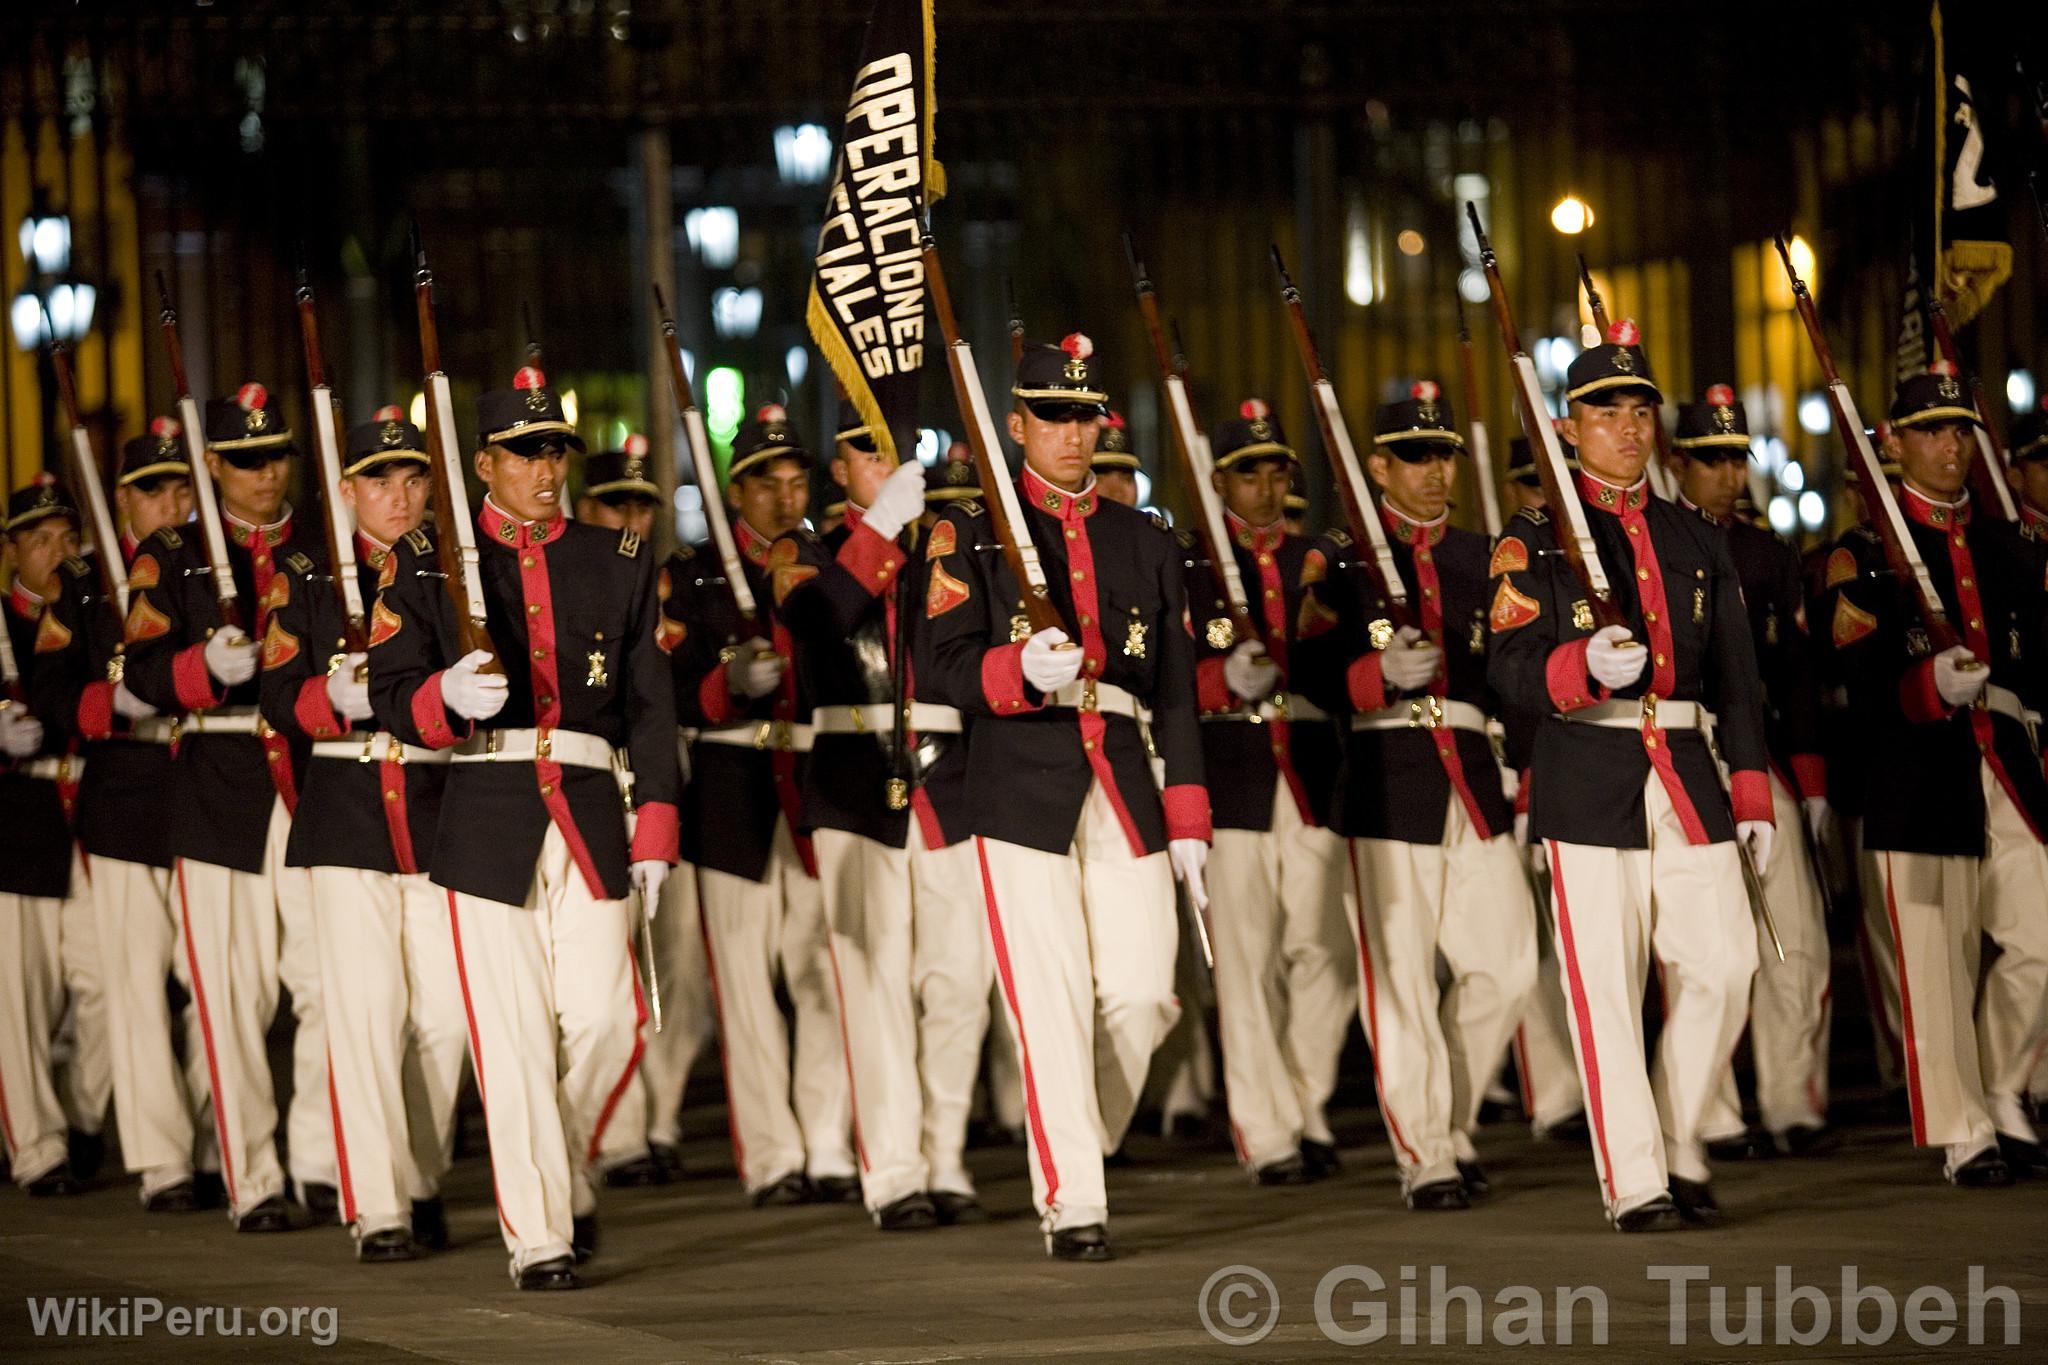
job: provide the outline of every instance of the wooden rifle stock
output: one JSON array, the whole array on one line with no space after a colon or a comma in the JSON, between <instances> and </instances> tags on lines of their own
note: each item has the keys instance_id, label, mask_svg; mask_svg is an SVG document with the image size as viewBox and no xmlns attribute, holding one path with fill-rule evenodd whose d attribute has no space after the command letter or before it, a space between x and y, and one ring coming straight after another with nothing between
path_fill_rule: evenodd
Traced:
<instances>
[{"instance_id":1,"label":"wooden rifle stock","mask_svg":"<svg viewBox=\"0 0 2048 1365\"><path fill-rule=\"evenodd\" d=\"M1653 425L1655 458L1645 469L1654 492L1667 500L1675 500L1677 494L1669 438L1664 427L1660 410ZM1577 261L1580 277L1596 329L1603 340L1607 337L1610 324L1604 301L1596 286L1583 253L1577 253Z\"/></svg>"},{"instance_id":2,"label":"wooden rifle stock","mask_svg":"<svg viewBox=\"0 0 2048 1365\"><path fill-rule=\"evenodd\" d=\"M126 619L128 597L125 570L119 540L110 515L100 462L93 450L78 407L73 371L68 350L62 343L53 343L51 350L61 408L68 426L73 475L96 545L95 561L104 600L114 612L117 626ZM122 651L122 645L116 643L117 657ZM121 630L116 630L114 639L121 639Z\"/></svg>"},{"instance_id":3,"label":"wooden rifle stock","mask_svg":"<svg viewBox=\"0 0 2048 1365\"><path fill-rule=\"evenodd\" d=\"M338 655L367 651L367 613L359 581L353 531L340 496L342 479L342 440L338 401L326 381L313 293L302 267L295 296L312 400L312 417L324 512L323 522L329 553L329 560L344 620Z\"/></svg>"},{"instance_id":4,"label":"wooden rifle stock","mask_svg":"<svg viewBox=\"0 0 2048 1365\"><path fill-rule=\"evenodd\" d=\"M1005 288L1008 316L1007 323L1011 346L1011 357L1013 366L1021 360L1026 344L1026 329L1018 303L1013 280L1006 277Z\"/></svg>"},{"instance_id":5,"label":"wooden rifle stock","mask_svg":"<svg viewBox=\"0 0 2048 1365\"><path fill-rule=\"evenodd\" d=\"M215 486L205 459L204 424L198 404L190 390L178 328L178 317L170 299L164 276L160 270L155 274L160 300L160 325L164 336L186 444L197 517L212 577L220 627L242 628L237 588L226 556L226 539Z\"/></svg>"},{"instance_id":6,"label":"wooden rifle stock","mask_svg":"<svg viewBox=\"0 0 2048 1365\"><path fill-rule=\"evenodd\" d=\"M1471 337L1466 321L1462 296L1455 296L1457 310L1462 396L1467 412L1470 454L1479 489L1483 522L1490 537L1498 537L1503 524L1487 429L1481 413Z\"/></svg>"}]
</instances>

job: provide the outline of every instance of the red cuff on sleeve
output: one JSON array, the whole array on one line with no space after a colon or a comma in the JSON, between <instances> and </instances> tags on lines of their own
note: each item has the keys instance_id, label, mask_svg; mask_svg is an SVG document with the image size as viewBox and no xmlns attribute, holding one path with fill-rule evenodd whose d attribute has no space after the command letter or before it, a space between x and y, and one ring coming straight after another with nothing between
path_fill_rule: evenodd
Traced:
<instances>
[{"instance_id":1,"label":"red cuff on sleeve","mask_svg":"<svg viewBox=\"0 0 2048 1365\"><path fill-rule=\"evenodd\" d=\"M1768 774L1761 770L1734 770L1730 777L1730 797L1733 816L1737 822L1754 821L1774 823L1773 805Z\"/></svg>"},{"instance_id":2,"label":"red cuff on sleeve","mask_svg":"<svg viewBox=\"0 0 2048 1365\"><path fill-rule=\"evenodd\" d=\"M459 737L454 728L455 723L446 708L441 691L441 681L444 670L432 674L413 694L410 710L415 724L426 747L437 749L452 747ZM465 719L462 723L465 733L469 727L469 722Z\"/></svg>"},{"instance_id":3,"label":"red cuff on sleeve","mask_svg":"<svg viewBox=\"0 0 2048 1365\"><path fill-rule=\"evenodd\" d=\"M105 740L112 736L114 713L113 704L114 684L104 681L96 681L86 685L81 693L76 712L76 724L80 736L87 740Z\"/></svg>"},{"instance_id":4,"label":"red cuff on sleeve","mask_svg":"<svg viewBox=\"0 0 2048 1365\"><path fill-rule=\"evenodd\" d=\"M1161 793L1168 839L1188 838L1209 841L1213 836L1209 795L1206 785L1188 783L1165 786Z\"/></svg>"},{"instance_id":5,"label":"red cuff on sleeve","mask_svg":"<svg viewBox=\"0 0 2048 1365\"><path fill-rule=\"evenodd\" d=\"M724 666L720 665L713 668L700 683L698 691L699 705L707 722L714 724L724 724L737 718L739 709L730 691Z\"/></svg>"},{"instance_id":6,"label":"red cuff on sleeve","mask_svg":"<svg viewBox=\"0 0 2048 1365\"><path fill-rule=\"evenodd\" d=\"M903 562L903 552L894 542L881 536L863 522L852 530L838 553L837 562L850 573L858 584L872 596L878 595L892 583Z\"/></svg>"},{"instance_id":7,"label":"red cuff on sleeve","mask_svg":"<svg viewBox=\"0 0 2048 1365\"><path fill-rule=\"evenodd\" d=\"M1527 814L1530 806L1532 783L1532 768L1525 768L1520 771L1514 805L1515 814Z\"/></svg>"},{"instance_id":8,"label":"red cuff on sleeve","mask_svg":"<svg viewBox=\"0 0 2048 1365\"><path fill-rule=\"evenodd\" d=\"M1954 711L1940 696L1934 682L1934 658L1928 658L1911 668L1900 677L1899 688L1900 703L1908 719L1916 723L1935 723L1945 719Z\"/></svg>"},{"instance_id":9,"label":"red cuff on sleeve","mask_svg":"<svg viewBox=\"0 0 2048 1365\"><path fill-rule=\"evenodd\" d=\"M1589 636L1556 647L1549 656L1546 667L1547 689L1554 706L1561 712L1568 713L1607 700L1611 694L1609 689L1594 684L1586 670L1586 652L1590 640Z\"/></svg>"},{"instance_id":10,"label":"red cuff on sleeve","mask_svg":"<svg viewBox=\"0 0 2048 1365\"><path fill-rule=\"evenodd\" d=\"M294 708L295 719L307 735L315 740L335 738L348 733L351 728L350 722L333 710L326 688L326 676L307 677L302 683Z\"/></svg>"},{"instance_id":11,"label":"red cuff on sleeve","mask_svg":"<svg viewBox=\"0 0 2048 1365\"><path fill-rule=\"evenodd\" d=\"M1027 641L1018 641L985 651L982 659L981 676L984 697L992 712L997 716L1020 714L1041 709L1044 702L1030 702L1025 696L1025 683L1021 668L1021 655Z\"/></svg>"},{"instance_id":12,"label":"red cuff on sleeve","mask_svg":"<svg viewBox=\"0 0 2048 1365\"><path fill-rule=\"evenodd\" d=\"M632 838L629 860L633 862L657 860L673 865L679 861L679 813L674 803L650 801L637 807L634 833Z\"/></svg>"},{"instance_id":13,"label":"red cuff on sleeve","mask_svg":"<svg viewBox=\"0 0 2048 1365\"><path fill-rule=\"evenodd\" d=\"M225 694L216 690L215 680L208 673L204 659L204 643L198 643L181 650L174 656L172 673L175 693L181 706L188 711L202 711L218 705L224 700Z\"/></svg>"},{"instance_id":14,"label":"red cuff on sleeve","mask_svg":"<svg viewBox=\"0 0 2048 1365\"><path fill-rule=\"evenodd\" d=\"M1383 655L1376 650L1354 660L1347 671L1348 692L1354 709L1360 712L1378 711L1389 705L1382 669Z\"/></svg>"},{"instance_id":15,"label":"red cuff on sleeve","mask_svg":"<svg viewBox=\"0 0 2048 1365\"><path fill-rule=\"evenodd\" d=\"M1825 759L1820 755L1809 753L1794 753L1790 760L1792 773L1799 796L1803 799L1824 797L1827 792Z\"/></svg>"},{"instance_id":16,"label":"red cuff on sleeve","mask_svg":"<svg viewBox=\"0 0 2048 1365\"><path fill-rule=\"evenodd\" d=\"M1218 655L1198 660L1197 668L1198 707L1204 713L1225 712L1235 709L1235 699L1231 696L1225 677L1226 657Z\"/></svg>"}]
</instances>

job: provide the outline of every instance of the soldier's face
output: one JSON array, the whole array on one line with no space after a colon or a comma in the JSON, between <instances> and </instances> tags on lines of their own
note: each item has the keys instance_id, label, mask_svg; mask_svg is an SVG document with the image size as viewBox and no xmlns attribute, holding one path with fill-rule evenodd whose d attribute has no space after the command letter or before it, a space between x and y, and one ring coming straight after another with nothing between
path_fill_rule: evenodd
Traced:
<instances>
[{"instance_id":1,"label":"soldier's face","mask_svg":"<svg viewBox=\"0 0 2048 1365\"><path fill-rule=\"evenodd\" d=\"M29 590L44 598L54 595L56 570L63 560L78 553L81 542L76 528L65 516L48 516L10 535L17 575Z\"/></svg>"},{"instance_id":2,"label":"soldier's face","mask_svg":"<svg viewBox=\"0 0 2048 1365\"><path fill-rule=\"evenodd\" d=\"M1627 487L1641 477L1654 444L1658 407L1641 394L1627 392L1600 397L1597 403L1573 402L1559 433L1576 448L1582 469L1607 483Z\"/></svg>"},{"instance_id":3,"label":"soldier's face","mask_svg":"<svg viewBox=\"0 0 2048 1365\"><path fill-rule=\"evenodd\" d=\"M181 525L190 520L194 503L190 480L180 477L159 479L146 490L139 484L131 484L118 489L116 493L117 506L131 533L137 541L143 540L162 527Z\"/></svg>"},{"instance_id":4,"label":"soldier's face","mask_svg":"<svg viewBox=\"0 0 2048 1365\"><path fill-rule=\"evenodd\" d=\"M607 529L630 530L644 539L651 535L655 518L659 505L655 500L642 497L631 497L612 502L586 496L578 500L576 507L576 519L590 525Z\"/></svg>"},{"instance_id":5,"label":"soldier's face","mask_svg":"<svg viewBox=\"0 0 2048 1365\"><path fill-rule=\"evenodd\" d=\"M863 450L847 442L839 442L831 468L831 475L836 483L845 490L849 501L864 509L871 506L881 487L896 466L877 450Z\"/></svg>"},{"instance_id":6,"label":"soldier's face","mask_svg":"<svg viewBox=\"0 0 2048 1365\"><path fill-rule=\"evenodd\" d=\"M1961 421L1945 421L1933 425L1904 428L1893 426L1887 440L1887 448L1899 464L1905 481L1920 493L1945 501L1952 501L1964 491L1974 441L1968 424Z\"/></svg>"},{"instance_id":7,"label":"soldier's face","mask_svg":"<svg viewBox=\"0 0 2048 1365\"><path fill-rule=\"evenodd\" d=\"M1074 408L1056 420L1041 417L1027 408L1012 411L1008 418L1008 434L1023 450L1026 464L1046 481L1069 492L1077 491L1086 484L1099 433L1100 418Z\"/></svg>"},{"instance_id":8,"label":"soldier's face","mask_svg":"<svg viewBox=\"0 0 2048 1365\"><path fill-rule=\"evenodd\" d=\"M502 445L494 445L476 454L475 471L499 507L516 519L529 522L550 521L559 514L562 494L567 482L568 456L565 446L548 445L527 456Z\"/></svg>"},{"instance_id":9,"label":"soldier's face","mask_svg":"<svg viewBox=\"0 0 2048 1365\"><path fill-rule=\"evenodd\" d=\"M1410 463L1376 449L1367 459L1368 473L1389 503L1406 516L1419 521L1433 521L1448 509L1457 469L1454 450L1446 446L1433 446L1429 458Z\"/></svg>"},{"instance_id":10,"label":"soldier's face","mask_svg":"<svg viewBox=\"0 0 2048 1365\"><path fill-rule=\"evenodd\" d=\"M808 470L800 461L785 458L771 461L766 467L756 467L730 483L727 490L728 504L760 534L772 538L799 526L807 509L810 491Z\"/></svg>"},{"instance_id":11,"label":"soldier's face","mask_svg":"<svg viewBox=\"0 0 2048 1365\"><path fill-rule=\"evenodd\" d=\"M2010 467L2011 481L2022 499L2037 511L2048 513L2048 459L2036 458L2016 463Z\"/></svg>"},{"instance_id":12,"label":"soldier's face","mask_svg":"<svg viewBox=\"0 0 2048 1365\"><path fill-rule=\"evenodd\" d=\"M1120 469L1111 469L1097 472L1095 476L1098 491L1103 498L1132 507L1138 506L1138 485L1134 471Z\"/></svg>"},{"instance_id":13,"label":"soldier's face","mask_svg":"<svg viewBox=\"0 0 2048 1365\"><path fill-rule=\"evenodd\" d=\"M276 521L282 509L289 483L290 461L283 455L250 468L244 468L224 460L212 450L208 450L205 459L217 486L221 505L226 512L247 523L265 525Z\"/></svg>"},{"instance_id":14,"label":"soldier's face","mask_svg":"<svg viewBox=\"0 0 2048 1365\"><path fill-rule=\"evenodd\" d=\"M1747 478L1747 464L1744 458L1711 461L1678 455L1674 461L1681 493L1687 500L1717 519L1724 519L1732 515Z\"/></svg>"},{"instance_id":15,"label":"soldier's face","mask_svg":"<svg viewBox=\"0 0 2048 1365\"><path fill-rule=\"evenodd\" d=\"M1285 507L1285 499L1291 485L1291 463L1280 459L1263 459L1235 466L1212 476L1228 510L1251 527L1264 528L1280 520Z\"/></svg>"},{"instance_id":16,"label":"soldier's face","mask_svg":"<svg viewBox=\"0 0 2048 1365\"><path fill-rule=\"evenodd\" d=\"M426 470L414 462L401 460L342 481L342 500L354 510L358 529L383 545L392 545L423 522L431 481Z\"/></svg>"}]
</instances>

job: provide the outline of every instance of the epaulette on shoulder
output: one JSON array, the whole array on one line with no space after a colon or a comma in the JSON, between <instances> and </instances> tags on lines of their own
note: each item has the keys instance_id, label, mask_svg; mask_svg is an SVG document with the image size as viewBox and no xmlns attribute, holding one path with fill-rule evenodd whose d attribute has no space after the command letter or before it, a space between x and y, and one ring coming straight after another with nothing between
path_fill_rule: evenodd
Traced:
<instances>
[{"instance_id":1,"label":"epaulette on shoulder","mask_svg":"<svg viewBox=\"0 0 2048 1365\"><path fill-rule=\"evenodd\" d=\"M154 534L155 538L159 539L165 548L173 550L181 549L183 545L182 539L174 528L167 526L157 529Z\"/></svg>"},{"instance_id":2,"label":"epaulette on shoulder","mask_svg":"<svg viewBox=\"0 0 2048 1365\"><path fill-rule=\"evenodd\" d=\"M1191 550L1195 548L1197 543L1196 538L1192 532L1183 528L1171 528L1170 531L1177 545L1184 550Z\"/></svg>"},{"instance_id":3,"label":"epaulette on shoulder","mask_svg":"<svg viewBox=\"0 0 2048 1365\"><path fill-rule=\"evenodd\" d=\"M62 567L67 574L75 579L81 579L89 576L92 571L89 562L77 555L67 556L63 562Z\"/></svg>"},{"instance_id":4,"label":"epaulette on shoulder","mask_svg":"<svg viewBox=\"0 0 2048 1365\"><path fill-rule=\"evenodd\" d=\"M794 533L807 544L817 545L822 543L822 538L819 532L807 523L803 523L796 527Z\"/></svg>"},{"instance_id":5,"label":"epaulette on shoulder","mask_svg":"<svg viewBox=\"0 0 2048 1365\"><path fill-rule=\"evenodd\" d=\"M1858 523L1846 533L1845 540L1851 537L1858 537L1873 546L1881 546L1881 540L1878 534L1872 526L1867 523Z\"/></svg>"},{"instance_id":6,"label":"epaulette on shoulder","mask_svg":"<svg viewBox=\"0 0 2048 1365\"><path fill-rule=\"evenodd\" d=\"M285 567L292 573L304 576L313 574L315 567L314 562L302 552L295 551L288 554L285 558Z\"/></svg>"},{"instance_id":7,"label":"epaulette on shoulder","mask_svg":"<svg viewBox=\"0 0 2048 1365\"><path fill-rule=\"evenodd\" d=\"M1333 528L1324 533L1331 544L1339 548L1347 548L1353 543L1349 533L1341 529Z\"/></svg>"},{"instance_id":8,"label":"epaulette on shoulder","mask_svg":"<svg viewBox=\"0 0 2048 1365\"><path fill-rule=\"evenodd\" d=\"M1525 506L1519 509L1512 520L1523 520L1533 525L1540 526L1547 525L1549 520L1547 513L1544 509L1533 506Z\"/></svg>"},{"instance_id":9,"label":"epaulette on shoulder","mask_svg":"<svg viewBox=\"0 0 2048 1365\"><path fill-rule=\"evenodd\" d=\"M622 557L633 559L638 557L643 541L640 533L629 528L623 528L620 532L616 552Z\"/></svg>"},{"instance_id":10,"label":"epaulette on shoulder","mask_svg":"<svg viewBox=\"0 0 2048 1365\"><path fill-rule=\"evenodd\" d=\"M1163 531L1172 529L1171 524L1162 512L1156 509L1148 509L1146 515L1153 525L1158 529Z\"/></svg>"},{"instance_id":11,"label":"epaulette on shoulder","mask_svg":"<svg viewBox=\"0 0 2048 1365\"><path fill-rule=\"evenodd\" d=\"M671 557L680 562L687 561L695 557L697 551L695 546L685 543L677 545Z\"/></svg>"},{"instance_id":12,"label":"epaulette on shoulder","mask_svg":"<svg viewBox=\"0 0 2048 1365\"><path fill-rule=\"evenodd\" d=\"M953 504L962 514L970 518L976 518L984 515L985 509L979 501L971 499L962 499Z\"/></svg>"},{"instance_id":13,"label":"epaulette on shoulder","mask_svg":"<svg viewBox=\"0 0 2048 1365\"><path fill-rule=\"evenodd\" d=\"M406 544L417 554L424 555L430 552L432 548L431 538L423 527L417 527L407 533L404 539Z\"/></svg>"},{"instance_id":14,"label":"epaulette on shoulder","mask_svg":"<svg viewBox=\"0 0 2048 1365\"><path fill-rule=\"evenodd\" d=\"M1720 524L1716 518L1704 508L1695 506L1689 509L1703 522L1718 527Z\"/></svg>"}]
</instances>

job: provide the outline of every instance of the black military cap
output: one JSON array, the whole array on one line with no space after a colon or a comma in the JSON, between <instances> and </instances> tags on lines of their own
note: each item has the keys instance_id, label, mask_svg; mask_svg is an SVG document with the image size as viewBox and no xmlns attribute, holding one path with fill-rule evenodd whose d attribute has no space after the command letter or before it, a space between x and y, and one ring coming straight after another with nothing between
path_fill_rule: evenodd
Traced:
<instances>
[{"instance_id":1,"label":"black military cap","mask_svg":"<svg viewBox=\"0 0 2048 1365\"><path fill-rule=\"evenodd\" d=\"M2010 459L2014 462L2048 458L2048 399L2043 404L2015 421L2010 432Z\"/></svg>"},{"instance_id":2,"label":"black military cap","mask_svg":"<svg viewBox=\"0 0 2048 1365\"><path fill-rule=\"evenodd\" d=\"M1456 429L1451 405L1433 380L1419 380L1412 384L1408 398L1384 404L1378 410L1375 423L1375 441L1399 459L1420 462L1447 449L1463 450L1465 442Z\"/></svg>"},{"instance_id":3,"label":"black military cap","mask_svg":"<svg viewBox=\"0 0 2048 1365\"><path fill-rule=\"evenodd\" d=\"M1708 462L1748 458L1750 437L1744 408L1729 385L1717 384L1707 389L1702 402L1679 404L1676 432L1672 444L1693 458Z\"/></svg>"},{"instance_id":4,"label":"black military cap","mask_svg":"<svg viewBox=\"0 0 2048 1365\"><path fill-rule=\"evenodd\" d=\"M785 409L777 404L768 404L758 409L753 420L741 427L733 442L731 462L728 471L728 480L736 479L746 473L755 471L777 458L794 458L808 468L815 466L815 459L802 445L789 421Z\"/></svg>"},{"instance_id":5,"label":"black military cap","mask_svg":"<svg viewBox=\"0 0 2048 1365\"><path fill-rule=\"evenodd\" d=\"M130 439L123 445L121 465L116 482L116 488L166 477L190 478L190 470L181 422L169 417L158 417L152 421L148 433Z\"/></svg>"},{"instance_id":6,"label":"black military cap","mask_svg":"<svg viewBox=\"0 0 2048 1365\"><path fill-rule=\"evenodd\" d=\"M1982 425L1966 390L1952 366L1945 361L1936 361L1926 373L1909 376L1897 388L1888 414L1894 429L1908 429L1955 421Z\"/></svg>"},{"instance_id":7,"label":"black military cap","mask_svg":"<svg viewBox=\"0 0 2048 1365\"><path fill-rule=\"evenodd\" d=\"M627 437L621 449L588 454L584 464L585 494L604 500L643 498L660 501L661 490L650 476L649 443L644 435L634 433Z\"/></svg>"},{"instance_id":8,"label":"black military cap","mask_svg":"<svg viewBox=\"0 0 2048 1365\"><path fill-rule=\"evenodd\" d=\"M1096 378L1098 368L1092 340L1079 332L1067 335L1057 346L1028 343L1018 361L1011 393L1039 417L1055 421L1075 411L1098 417L1108 416L1108 397Z\"/></svg>"},{"instance_id":9,"label":"black military cap","mask_svg":"<svg viewBox=\"0 0 2048 1365\"><path fill-rule=\"evenodd\" d=\"M963 442L956 442L949 451L946 458L935 465L928 473L925 494L927 506L982 497L983 493L970 448Z\"/></svg>"},{"instance_id":10,"label":"black military cap","mask_svg":"<svg viewBox=\"0 0 2048 1365\"><path fill-rule=\"evenodd\" d=\"M515 374L511 388L488 391L479 397L477 407L479 449L501 444L519 454L531 455L553 443L583 452L587 447L568 420L560 397L548 387L544 373L534 366L524 366Z\"/></svg>"},{"instance_id":11,"label":"black military cap","mask_svg":"<svg viewBox=\"0 0 2048 1365\"><path fill-rule=\"evenodd\" d=\"M369 473L386 464L402 461L427 466L429 462L423 433L405 418L401 409L395 405L387 405L376 412L371 421L350 427L346 441L346 463L342 471L344 478Z\"/></svg>"},{"instance_id":12,"label":"black military cap","mask_svg":"<svg viewBox=\"0 0 2048 1365\"><path fill-rule=\"evenodd\" d=\"M848 444L861 451L874 452L877 448L872 428L861 415L856 407L849 401L840 400L835 433L835 442Z\"/></svg>"},{"instance_id":13,"label":"black military cap","mask_svg":"<svg viewBox=\"0 0 2048 1365\"><path fill-rule=\"evenodd\" d=\"M1640 342L1640 331L1633 320L1624 318L1610 324L1605 342L1581 353L1568 368L1566 378L1567 401L1589 401L1623 392L1638 392L1659 403L1663 400Z\"/></svg>"},{"instance_id":14,"label":"black military cap","mask_svg":"<svg viewBox=\"0 0 2048 1365\"><path fill-rule=\"evenodd\" d=\"M1540 487L1540 479L1531 445L1525 437L1515 437L1510 440L1507 474L1508 479L1532 488ZM1572 452L1574 448L1560 438L1560 444L1566 455L1567 468L1578 469L1578 463Z\"/></svg>"},{"instance_id":15,"label":"black military cap","mask_svg":"<svg viewBox=\"0 0 2048 1365\"><path fill-rule=\"evenodd\" d=\"M821 515L822 520L828 522L836 522L844 519L848 506L847 501L842 498L827 504L822 510Z\"/></svg>"},{"instance_id":16,"label":"black military cap","mask_svg":"<svg viewBox=\"0 0 2048 1365\"><path fill-rule=\"evenodd\" d=\"M26 486L15 491L9 498L4 526L0 528L11 534L53 516L68 517L76 526L79 522L79 516L71 498L61 490L54 474L45 471L40 473Z\"/></svg>"},{"instance_id":17,"label":"black military cap","mask_svg":"<svg viewBox=\"0 0 2048 1365\"><path fill-rule=\"evenodd\" d=\"M280 411L272 405L268 390L258 382L242 383L233 398L209 400L205 410L206 446L239 467L251 467L294 454L292 433Z\"/></svg>"},{"instance_id":18,"label":"black military cap","mask_svg":"<svg viewBox=\"0 0 2048 1365\"><path fill-rule=\"evenodd\" d=\"M1121 414L1112 410L1102 421L1095 452L1091 462L1091 471L1096 473L1118 470L1135 472L1141 468L1140 459L1131 451L1125 420Z\"/></svg>"},{"instance_id":19,"label":"black military cap","mask_svg":"<svg viewBox=\"0 0 2048 1365\"><path fill-rule=\"evenodd\" d=\"M1210 436L1215 469L1221 471L1243 464L1273 457L1298 464L1298 458L1266 403L1259 398L1247 398L1241 402L1237 416L1219 423Z\"/></svg>"},{"instance_id":20,"label":"black military cap","mask_svg":"<svg viewBox=\"0 0 2048 1365\"><path fill-rule=\"evenodd\" d=\"M1309 505L1307 497L1301 493L1291 491L1283 498L1284 515L1300 517L1306 515Z\"/></svg>"}]
</instances>

